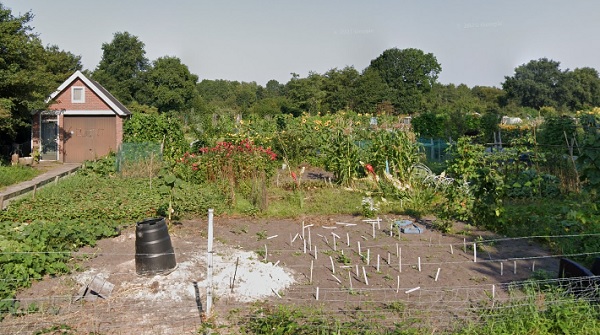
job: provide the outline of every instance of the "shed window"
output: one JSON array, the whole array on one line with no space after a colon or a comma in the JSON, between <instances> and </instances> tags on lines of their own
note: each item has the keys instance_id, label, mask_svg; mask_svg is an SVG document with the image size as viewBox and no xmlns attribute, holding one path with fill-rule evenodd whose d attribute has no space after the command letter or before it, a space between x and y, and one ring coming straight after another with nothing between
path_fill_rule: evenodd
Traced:
<instances>
[{"instance_id":1,"label":"shed window","mask_svg":"<svg viewBox=\"0 0 600 335\"><path fill-rule=\"evenodd\" d=\"M84 87L72 87L71 95L72 99L72 103L85 103L85 94Z\"/></svg>"}]
</instances>

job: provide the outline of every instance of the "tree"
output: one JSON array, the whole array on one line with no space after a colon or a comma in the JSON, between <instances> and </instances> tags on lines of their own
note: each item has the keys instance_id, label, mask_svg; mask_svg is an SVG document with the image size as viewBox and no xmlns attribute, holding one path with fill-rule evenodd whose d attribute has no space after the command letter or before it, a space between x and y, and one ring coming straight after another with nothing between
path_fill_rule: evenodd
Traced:
<instances>
[{"instance_id":1,"label":"tree","mask_svg":"<svg viewBox=\"0 0 600 335\"><path fill-rule=\"evenodd\" d=\"M41 40L33 33L33 29L28 25L33 18L33 14L29 12L17 17L8 9L0 3L0 145L16 141L24 141L30 136L30 111L44 109L47 105L46 100L50 93L75 70L81 69L80 58L70 53L59 50L56 46L43 47Z\"/></svg>"},{"instance_id":2,"label":"tree","mask_svg":"<svg viewBox=\"0 0 600 335\"><path fill-rule=\"evenodd\" d=\"M533 60L516 68L514 75L510 77L506 76L505 81L502 86L509 100L514 100L521 106L538 109L543 106L559 107L564 103L563 93L563 85L566 79L565 75L566 71L560 70L560 62L547 59L548 58L542 58L537 60Z\"/></svg>"},{"instance_id":3,"label":"tree","mask_svg":"<svg viewBox=\"0 0 600 335\"><path fill-rule=\"evenodd\" d=\"M167 56L159 58L153 62L152 67L142 76L147 85L137 95L137 100L141 103L158 108L159 112L178 111L182 111L193 108L199 102L200 96L196 87L198 80L198 76L191 73L186 65L182 64L180 58Z\"/></svg>"},{"instance_id":4,"label":"tree","mask_svg":"<svg viewBox=\"0 0 600 335\"><path fill-rule=\"evenodd\" d=\"M377 109L378 105L391 101L392 91L390 88L381 77L378 71L368 68L366 68L356 82L356 86L354 90L354 103L356 111L362 113L374 113Z\"/></svg>"},{"instance_id":5,"label":"tree","mask_svg":"<svg viewBox=\"0 0 600 335\"><path fill-rule=\"evenodd\" d=\"M341 70L333 69L326 72L323 77L323 83L322 87L324 92L323 106L323 110L331 112L336 112L346 108L353 109L355 105L355 95L354 93L360 74L354 67L348 66Z\"/></svg>"},{"instance_id":6,"label":"tree","mask_svg":"<svg viewBox=\"0 0 600 335\"><path fill-rule=\"evenodd\" d=\"M100 83L118 99L124 104L128 104L135 100L137 92L141 89L144 84L142 80L143 73L149 69L149 61L145 56L144 43L140 41L137 37L126 32L116 32L111 43L103 43L102 48L103 52L102 59L93 73L92 78Z\"/></svg>"},{"instance_id":7,"label":"tree","mask_svg":"<svg viewBox=\"0 0 600 335\"><path fill-rule=\"evenodd\" d=\"M566 95L566 105L572 110L580 110L600 106L600 79L598 71L593 68L586 67L582 68L578 68L566 74L566 81L565 89L568 91Z\"/></svg>"},{"instance_id":8,"label":"tree","mask_svg":"<svg viewBox=\"0 0 600 335\"><path fill-rule=\"evenodd\" d=\"M324 79L323 76L315 72L310 72L307 78L300 78L298 74L292 72L292 77L285 87L286 95L294 105L294 107L300 110L311 114L315 114L322 111L322 102L325 94L322 89L322 84Z\"/></svg>"},{"instance_id":9,"label":"tree","mask_svg":"<svg viewBox=\"0 0 600 335\"><path fill-rule=\"evenodd\" d=\"M380 56L371 61L369 68L377 70L382 78L389 87L394 90L393 103L395 107L404 113L412 113L417 111L420 107L422 94L431 90L441 71L441 66L434 55L430 53L425 53L421 50L412 48L400 50L401 49L393 48L384 51Z\"/></svg>"}]
</instances>

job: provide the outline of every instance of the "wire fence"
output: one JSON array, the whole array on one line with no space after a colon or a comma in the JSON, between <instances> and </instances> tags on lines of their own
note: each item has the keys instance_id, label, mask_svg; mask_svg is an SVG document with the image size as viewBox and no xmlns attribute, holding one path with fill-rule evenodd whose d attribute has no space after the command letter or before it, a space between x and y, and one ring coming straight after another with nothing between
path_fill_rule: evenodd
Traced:
<instances>
[{"instance_id":1,"label":"wire fence","mask_svg":"<svg viewBox=\"0 0 600 335\"><path fill-rule=\"evenodd\" d=\"M394 274L379 286L366 284L366 277L376 277L375 264L359 263L362 271L358 271L355 263L338 269L328 282L312 283L308 280L308 259L316 259L314 253L318 253L321 261L315 271L329 272L327 255L331 253L324 240L315 236L313 243L319 242L321 253L314 250L303 254L300 243L290 244L289 248L272 248L267 255L279 264L278 258L297 258L302 261L280 265L295 273L296 284L261 300L262 304L244 304L236 300L235 295L217 295L212 323L231 326L216 333L235 334L236 327L264 317L264 313L253 313L262 306L285 305L309 307L316 314L301 317L297 322L323 325L332 320L339 320L338 330L348 326L342 321L363 317L376 319L378 327L391 327L400 323L433 327L446 330L458 329L467 322L476 325L497 317L504 309L532 305L532 299L528 292L536 292L534 301L575 309L568 304L574 293L580 300L595 302L599 300L598 277L552 278L521 280L498 280L471 281L466 285L448 285L425 273L435 273L435 269L446 271L450 267L473 266L495 273L495 278L502 278L502 264L507 273L514 271L533 273L536 261L586 255L596 256L599 252L568 254L550 253L539 255L514 256L509 258L488 256L482 248L476 263L473 254L479 244L509 249L516 243L524 240L578 238L596 237L600 234L483 239L446 243L442 241L400 241L401 250L422 250L443 249L450 253L450 245L462 257L457 259L431 258L417 262L415 254L406 253L400 269L394 250L394 245L376 240L363 241L363 250L381 248L391 251L382 258L393 257L385 272ZM0 299L0 303L18 303L20 307L10 311L1 311L6 316L0 324L0 334L30 334L55 327L69 327L73 333L122 334L195 334L207 322L202 309L207 290L201 285L207 265L203 262L207 249L195 239L191 240L182 239L175 250L176 258L182 260L197 259L195 263L180 262L179 269L190 268L193 277L178 277L176 272L168 276L175 282L176 286L165 286L158 277L140 277L134 284L118 286L108 299L98 298L92 301L81 299L74 293L81 287L72 277L82 274L52 278L35 278L51 284L37 289L38 295L20 295L17 301ZM132 253L106 250L69 253L76 259L99 257L124 260L132 258ZM110 272L110 280L115 283L125 283L133 280L131 267L114 267ZM231 269L237 266L235 258L219 259L220 267ZM0 256L7 257L37 253L15 252L0 252ZM553 295L546 295L542 292L548 287L563 288ZM223 244L216 247L216 254L231 252ZM21 280L16 277L2 277L0 282ZM345 252L357 253L356 247L346 246ZM67 289L58 293L54 291L57 285ZM405 279L420 276L416 283ZM254 261L261 262L261 257L256 253ZM363 274L365 265L370 276ZM424 267L423 273L416 268ZM200 289L194 293L196 284Z\"/></svg>"}]
</instances>

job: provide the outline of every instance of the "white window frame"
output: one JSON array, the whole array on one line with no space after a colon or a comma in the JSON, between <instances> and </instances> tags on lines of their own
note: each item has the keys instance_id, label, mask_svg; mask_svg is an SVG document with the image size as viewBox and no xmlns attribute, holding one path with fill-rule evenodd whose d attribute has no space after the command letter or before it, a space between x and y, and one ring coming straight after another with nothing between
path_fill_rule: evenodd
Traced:
<instances>
[{"instance_id":1,"label":"white window frame","mask_svg":"<svg viewBox=\"0 0 600 335\"><path fill-rule=\"evenodd\" d=\"M74 103L85 103L85 87L83 86L74 86L72 87L71 88L71 102ZM75 100L75 94L73 93L77 90L81 90L81 99L77 100L76 98Z\"/></svg>"}]
</instances>

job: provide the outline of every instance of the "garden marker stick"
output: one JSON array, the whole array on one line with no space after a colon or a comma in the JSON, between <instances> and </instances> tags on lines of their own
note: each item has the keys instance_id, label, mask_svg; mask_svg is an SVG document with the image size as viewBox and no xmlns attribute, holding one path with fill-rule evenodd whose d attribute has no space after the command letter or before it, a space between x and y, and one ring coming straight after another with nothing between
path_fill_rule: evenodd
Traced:
<instances>
[{"instance_id":1,"label":"garden marker stick","mask_svg":"<svg viewBox=\"0 0 600 335\"><path fill-rule=\"evenodd\" d=\"M503 264L501 261L500 266L500 275L503 276Z\"/></svg>"},{"instance_id":2,"label":"garden marker stick","mask_svg":"<svg viewBox=\"0 0 600 335\"><path fill-rule=\"evenodd\" d=\"M402 262L401 247L399 250L399 254L398 258L399 262L399 271L401 274L402 270Z\"/></svg>"},{"instance_id":3,"label":"garden marker stick","mask_svg":"<svg viewBox=\"0 0 600 335\"><path fill-rule=\"evenodd\" d=\"M410 289L406 291L405 290L405 294L409 294L420 289L420 285L419 287L417 287Z\"/></svg>"},{"instance_id":4,"label":"garden marker stick","mask_svg":"<svg viewBox=\"0 0 600 335\"><path fill-rule=\"evenodd\" d=\"M369 286L367 277L364 265L362 268L363 275L365 282L365 283L368 287L368 284Z\"/></svg>"},{"instance_id":5,"label":"garden marker stick","mask_svg":"<svg viewBox=\"0 0 600 335\"><path fill-rule=\"evenodd\" d=\"M358 278L360 274L359 275L359 271L358 264L355 265L356 274L357 278Z\"/></svg>"},{"instance_id":6,"label":"garden marker stick","mask_svg":"<svg viewBox=\"0 0 600 335\"><path fill-rule=\"evenodd\" d=\"M390 265L391 258L391 254L388 250L387 260L386 258L387 264L388 265Z\"/></svg>"},{"instance_id":7,"label":"garden marker stick","mask_svg":"<svg viewBox=\"0 0 600 335\"><path fill-rule=\"evenodd\" d=\"M311 231L309 227L308 230L308 244L309 250L312 250L311 235Z\"/></svg>"},{"instance_id":8,"label":"garden marker stick","mask_svg":"<svg viewBox=\"0 0 600 335\"><path fill-rule=\"evenodd\" d=\"M314 251L314 256L315 260L317 260L318 254L317 247L315 244Z\"/></svg>"},{"instance_id":9,"label":"garden marker stick","mask_svg":"<svg viewBox=\"0 0 600 335\"><path fill-rule=\"evenodd\" d=\"M400 281L400 277L398 274L397 279L397 284L396 293L399 293Z\"/></svg>"},{"instance_id":10,"label":"garden marker stick","mask_svg":"<svg viewBox=\"0 0 600 335\"><path fill-rule=\"evenodd\" d=\"M438 279L440 272L441 268L438 268L437 271L435 278L435 282L439 281L438 280Z\"/></svg>"},{"instance_id":11,"label":"garden marker stick","mask_svg":"<svg viewBox=\"0 0 600 335\"><path fill-rule=\"evenodd\" d=\"M476 243L473 243L473 262L477 262L477 250Z\"/></svg>"},{"instance_id":12,"label":"garden marker stick","mask_svg":"<svg viewBox=\"0 0 600 335\"><path fill-rule=\"evenodd\" d=\"M493 284L492 287L492 298L494 301L495 297L495 284Z\"/></svg>"},{"instance_id":13,"label":"garden marker stick","mask_svg":"<svg viewBox=\"0 0 600 335\"><path fill-rule=\"evenodd\" d=\"M332 235L333 243L333 247L334 251L338 251L336 249L336 235L334 234Z\"/></svg>"},{"instance_id":14,"label":"garden marker stick","mask_svg":"<svg viewBox=\"0 0 600 335\"><path fill-rule=\"evenodd\" d=\"M267 240L272 239L278 237L278 235L274 235L266 238Z\"/></svg>"},{"instance_id":15,"label":"garden marker stick","mask_svg":"<svg viewBox=\"0 0 600 335\"><path fill-rule=\"evenodd\" d=\"M292 244L299 236L299 235L297 232L296 234L292 240Z\"/></svg>"},{"instance_id":16,"label":"garden marker stick","mask_svg":"<svg viewBox=\"0 0 600 335\"><path fill-rule=\"evenodd\" d=\"M332 256L329 256L331 264L332 269L332 273L335 274L335 267L334 262Z\"/></svg>"},{"instance_id":17,"label":"garden marker stick","mask_svg":"<svg viewBox=\"0 0 600 335\"><path fill-rule=\"evenodd\" d=\"M372 222L372 237L374 240L375 236L375 222Z\"/></svg>"},{"instance_id":18,"label":"garden marker stick","mask_svg":"<svg viewBox=\"0 0 600 335\"><path fill-rule=\"evenodd\" d=\"M366 262L368 266L370 263L370 249L367 249L367 253Z\"/></svg>"},{"instance_id":19,"label":"garden marker stick","mask_svg":"<svg viewBox=\"0 0 600 335\"><path fill-rule=\"evenodd\" d=\"M347 235L347 246L349 247L350 246L350 242L349 233L345 234Z\"/></svg>"},{"instance_id":20,"label":"garden marker stick","mask_svg":"<svg viewBox=\"0 0 600 335\"><path fill-rule=\"evenodd\" d=\"M361 256L362 256L360 241L357 241L358 249L358 255Z\"/></svg>"},{"instance_id":21,"label":"garden marker stick","mask_svg":"<svg viewBox=\"0 0 600 335\"><path fill-rule=\"evenodd\" d=\"M463 250L466 254L466 249L467 251L466 246L466 238L463 238Z\"/></svg>"},{"instance_id":22,"label":"garden marker stick","mask_svg":"<svg viewBox=\"0 0 600 335\"><path fill-rule=\"evenodd\" d=\"M309 283L312 284L313 280L313 274L314 262L315 261L311 260L310 272Z\"/></svg>"},{"instance_id":23,"label":"garden marker stick","mask_svg":"<svg viewBox=\"0 0 600 335\"><path fill-rule=\"evenodd\" d=\"M380 256L378 253L377 258L377 262L376 271L379 272L380 270Z\"/></svg>"},{"instance_id":24,"label":"garden marker stick","mask_svg":"<svg viewBox=\"0 0 600 335\"><path fill-rule=\"evenodd\" d=\"M399 245L400 244L396 243L396 256L399 257Z\"/></svg>"},{"instance_id":25,"label":"garden marker stick","mask_svg":"<svg viewBox=\"0 0 600 335\"><path fill-rule=\"evenodd\" d=\"M517 272L517 263L515 259L514 264L514 273L516 276Z\"/></svg>"},{"instance_id":26,"label":"garden marker stick","mask_svg":"<svg viewBox=\"0 0 600 335\"><path fill-rule=\"evenodd\" d=\"M333 274L332 273L333 278L337 280L336 281L340 284L342 284L342 281L337 277Z\"/></svg>"},{"instance_id":27,"label":"garden marker stick","mask_svg":"<svg viewBox=\"0 0 600 335\"><path fill-rule=\"evenodd\" d=\"M349 280L349 285L351 291L353 289L352 282L351 273L349 270L348 274Z\"/></svg>"},{"instance_id":28,"label":"garden marker stick","mask_svg":"<svg viewBox=\"0 0 600 335\"><path fill-rule=\"evenodd\" d=\"M306 239L303 239L303 251L306 255L307 249L307 243Z\"/></svg>"},{"instance_id":29,"label":"garden marker stick","mask_svg":"<svg viewBox=\"0 0 600 335\"><path fill-rule=\"evenodd\" d=\"M453 246L454 245L450 244L450 249L452 255L453 253Z\"/></svg>"},{"instance_id":30,"label":"garden marker stick","mask_svg":"<svg viewBox=\"0 0 600 335\"><path fill-rule=\"evenodd\" d=\"M421 272L421 259L422 258L418 257L418 271Z\"/></svg>"},{"instance_id":31,"label":"garden marker stick","mask_svg":"<svg viewBox=\"0 0 600 335\"><path fill-rule=\"evenodd\" d=\"M319 287L316 287L316 299L318 302L319 298Z\"/></svg>"}]
</instances>

